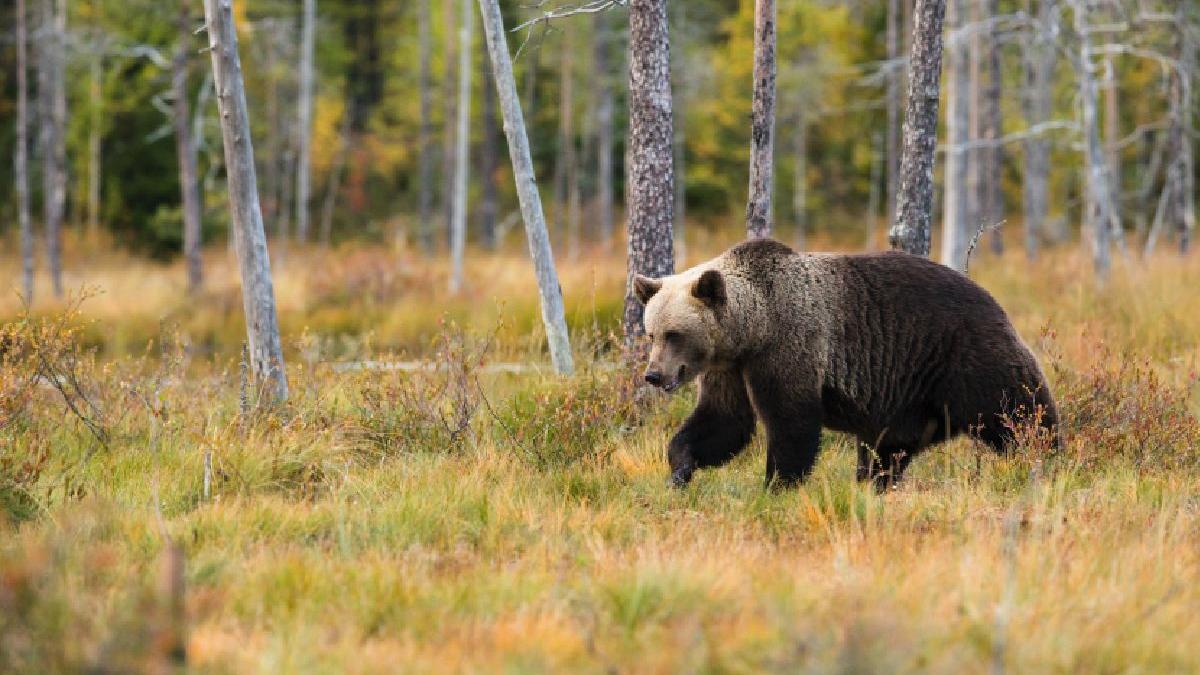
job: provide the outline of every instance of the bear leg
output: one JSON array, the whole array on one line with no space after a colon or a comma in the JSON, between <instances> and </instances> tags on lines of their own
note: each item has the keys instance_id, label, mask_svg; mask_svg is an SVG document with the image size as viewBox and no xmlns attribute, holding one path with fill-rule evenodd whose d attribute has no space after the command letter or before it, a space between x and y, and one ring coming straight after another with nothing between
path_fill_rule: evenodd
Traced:
<instances>
[{"instance_id":1,"label":"bear leg","mask_svg":"<svg viewBox=\"0 0 1200 675\"><path fill-rule=\"evenodd\" d=\"M886 446L876 449L864 443L859 443L858 455L857 480L862 481L871 481L877 493L882 493L898 484L902 478L904 473L917 453L901 448L893 446Z\"/></svg>"},{"instance_id":2,"label":"bear leg","mask_svg":"<svg viewBox=\"0 0 1200 675\"><path fill-rule=\"evenodd\" d=\"M681 488L688 483L696 469L723 465L731 460L749 444L755 429L755 419L741 374L737 372L714 372L704 374L701 379L699 400L696 408L670 442L668 448L668 458L672 473L671 484Z\"/></svg>"}]
</instances>

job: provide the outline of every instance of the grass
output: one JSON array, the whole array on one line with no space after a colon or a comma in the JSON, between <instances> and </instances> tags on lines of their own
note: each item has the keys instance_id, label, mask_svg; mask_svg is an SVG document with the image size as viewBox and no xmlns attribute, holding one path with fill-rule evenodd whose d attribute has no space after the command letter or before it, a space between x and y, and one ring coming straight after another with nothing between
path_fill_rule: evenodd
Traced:
<instances>
[{"instance_id":1,"label":"grass","mask_svg":"<svg viewBox=\"0 0 1200 675\"><path fill-rule=\"evenodd\" d=\"M277 282L293 397L285 408L265 409L239 400L240 308L225 252L209 252L209 289L196 300L182 298L182 270L111 255L74 258L71 286L99 292L80 304L41 302L29 316L7 297L0 306L0 499L0 672L155 671L170 667L173 588L161 580L168 540L184 553L186 669L197 672L1193 672L1200 669L1200 426L1196 422L1200 263L1164 255L1149 263L1119 262L1108 287L1096 291L1083 256L1062 250L1030 265L1016 256L977 260L975 276L999 298L1047 367L1066 419L1066 450L1055 456L1031 446L1009 457L986 456L963 441L921 457L903 488L880 498L854 483L851 445L831 434L816 474L798 491L764 492L761 444L724 469L700 474L687 491L666 489L665 440L690 409L692 392L668 398L635 388L628 370L612 367L624 265L614 254L562 266L580 373L563 380L542 369L512 374L484 368L490 362L545 363L531 272L520 254L472 258L468 294L454 299L445 293L445 268L410 255L365 249L290 253ZM438 370L335 373L328 360L395 357L447 364ZM2 260L0 274L14 279L15 261Z\"/></svg>"}]
</instances>

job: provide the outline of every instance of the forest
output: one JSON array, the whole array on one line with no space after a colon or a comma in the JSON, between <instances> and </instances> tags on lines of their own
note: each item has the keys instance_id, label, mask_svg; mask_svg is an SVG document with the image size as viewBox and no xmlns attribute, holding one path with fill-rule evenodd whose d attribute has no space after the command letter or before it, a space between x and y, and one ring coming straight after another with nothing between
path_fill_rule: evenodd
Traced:
<instances>
[{"instance_id":1,"label":"forest","mask_svg":"<svg viewBox=\"0 0 1200 675\"><path fill-rule=\"evenodd\" d=\"M0 265L0 672L1191 672L1200 669L1200 311L1195 253L1200 4L1176 0L0 0L0 157ZM702 386L665 394L642 381L650 348L635 279L678 274L740 242L768 237L818 255L901 250L957 270L993 296L1039 364L1058 404L1058 445L1012 422L1013 449L995 454L966 435L928 449L897 484L881 492L856 479L856 438L825 430L815 470L791 490L762 482L769 429L727 465L672 488L667 444L696 406Z\"/></svg>"}]
</instances>

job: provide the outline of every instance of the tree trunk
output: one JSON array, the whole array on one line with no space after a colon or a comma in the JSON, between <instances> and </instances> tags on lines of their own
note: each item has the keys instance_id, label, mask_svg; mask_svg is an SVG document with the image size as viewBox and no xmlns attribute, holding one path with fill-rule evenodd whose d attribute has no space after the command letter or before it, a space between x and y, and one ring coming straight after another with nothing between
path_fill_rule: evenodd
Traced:
<instances>
[{"instance_id":1,"label":"tree trunk","mask_svg":"<svg viewBox=\"0 0 1200 675\"><path fill-rule=\"evenodd\" d=\"M673 101L674 131L672 144L675 179L673 195L674 209L674 253L681 266L686 267L687 253L686 230L686 168L685 164L686 134L687 79L688 75L682 68L686 46L687 26L686 3L676 3L675 8L673 33L676 37L677 55L672 73L673 83Z\"/></svg>"},{"instance_id":2,"label":"tree trunk","mask_svg":"<svg viewBox=\"0 0 1200 675\"><path fill-rule=\"evenodd\" d=\"M452 270L450 281L450 293L457 293L462 289L464 272L464 257L466 233L469 127L470 120L471 44L474 14L471 0L461 0L461 17L458 39L459 70L457 120L454 185L450 239Z\"/></svg>"},{"instance_id":3,"label":"tree trunk","mask_svg":"<svg viewBox=\"0 0 1200 675\"><path fill-rule=\"evenodd\" d=\"M982 149L981 159L982 186L979 219L974 222L973 227L990 227L991 251L998 255L1002 254L1004 245L1003 232L998 225L1004 218L1002 183L1003 169L1003 151L998 142L1002 134L1002 113L1001 104L1002 82L1002 52L998 32L992 27L986 31L986 55L982 63L986 82L981 91L980 136L989 144ZM998 0L984 0L984 20L991 22L999 15Z\"/></svg>"},{"instance_id":4,"label":"tree trunk","mask_svg":"<svg viewBox=\"0 0 1200 675\"><path fill-rule=\"evenodd\" d=\"M643 307L634 294L633 281L635 273L657 278L672 274L674 269L672 226L673 220L674 175L672 142L673 130L668 24L665 0L630 0L629 19L629 136L626 156L627 168L628 272L623 324L627 346L632 346L636 338L645 333L642 319Z\"/></svg>"},{"instance_id":5,"label":"tree trunk","mask_svg":"<svg viewBox=\"0 0 1200 675\"><path fill-rule=\"evenodd\" d=\"M255 376L263 382L268 396L276 402L287 399L288 387L282 352L268 252L260 207L250 128L231 0L205 0L205 14L224 145L231 218L240 271L251 368Z\"/></svg>"},{"instance_id":6,"label":"tree trunk","mask_svg":"<svg viewBox=\"0 0 1200 675\"><path fill-rule=\"evenodd\" d=\"M178 22L179 42L173 63L172 83L174 100L173 110L182 204L183 228L183 249L187 271L187 283L189 292L197 292L202 284L201 239L201 219L196 152L191 137L191 115L189 109L187 74L190 55L193 51L190 44L192 36L187 0L180 3Z\"/></svg>"},{"instance_id":7,"label":"tree trunk","mask_svg":"<svg viewBox=\"0 0 1200 675\"><path fill-rule=\"evenodd\" d=\"M494 250L498 246L496 228L499 208L497 178L499 141L496 114L495 85L491 69L486 66L486 60L482 71L482 136L480 152L480 178L482 185L479 214L480 222L480 239L485 249ZM486 59L486 43L484 46Z\"/></svg>"},{"instance_id":8,"label":"tree trunk","mask_svg":"<svg viewBox=\"0 0 1200 675\"><path fill-rule=\"evenodd\" d=\"M1114 228L1115 213L1111 191L1111 181L1100 135L1097 94L1097 88L1093 71L1094 67L1087 12L1087 0L1072 0L1075 27L1080 43L1079 77L1081 116L1081 127L1085 136L1085 163L1088 204L1085 208L1085 230L1091 233L1093 252L1093 263L1096 275L1102 281L1107 278L1110 266L1109 237Z\"/></svg>"},{"instance_id":9,"label":"tree trunk","mask_svg":"<svg viewBox=\"0 0 1200 675\"><path fill-rule=\"evenodd\" d=\"M39 95L43 104L41 135L43 166L43 209L48 263L54 295L61 298L63 292L61 253L61 230L65 207L66 183L65 130L66 125L65 52L66 9L64 0L44 0L42 29L44 33L39 56Z\"/></svg>"},{"instance_id":10,"label":"tree trunk","mask_svg":"<svg viewBox=\"0 0 1200 675\"><path fill-rule=\"evenodd\" d=\"M441 190L443 203L444 233L449 239L453 224L454 195L452 188L456 181L455 174L458 168L455 164L456 149L454 133L456 116L455 88L456 84L454 63L456 27L454 0L443 0L442 5L444 32L444 43L443 48L444 68L442 88L443 102L443 133Z\"/></svg>"},{"instance_id":11,"label":"tree trunk","mask_svg":"<svg viewBox=\"0 0 1200 675\"><path fill-rule=\"evenodd\" d=\"M970 106L972 94L970 50L964 29L969 23L965 0L947 0L946 23L952 37L947 41L946 58L947 77L946 142L941 263L958 271L965 271L967 263L967 251L971 236L970 209L969 199L976 187L969 179L970 152L965 147L970 135Z\"/></svg>"},{"instance_id":12,"label":"tree trunk","mask_svg":"<svg viewBox=\"0 0 1200 675\"><path fill-rule=\"evenodd\" d=\"M418 0L417 10L418 14L419 68L418 80L420 117L418 143L419 162L418 175L418 228L420 244L426 255L431 254L434 248L433 205L433 173L431 76L431 39L430 0ZM330 199L327 195L326 204L330 204ZM324 215L322 226L324 239Z\"/></svg>"},{"instance_id":13,"label":"tree trunk","mask_svg":"<svg viewBox=\"0 0 1200 675\"><path fill-rule=\"evenodd\" d=\"M1180 165L1181 182L1179 193L1179 250L1182 255L1187 253L1196 228L1195 169L1191 132L1194 109L1193 104L1195 95L1193 89L1196 75L1197 47L1195 32L1200 29L1196 16L1195 6L1188 7L1187 3L1181 3L1177 10L1179 17L1177 25L1180 48L1180 76L1176 78L1178 82L1180 104L1179 117L1186 132L1179 134L1178 161Z\"/></svg>"},{"instance_id":14,"label":"tree trunk","mask_svg":"<svg viewBox=\"0 0 1200 675\"><path fill-rule=\"evenodd\" d=\"M807 151L808 124L801 101L801 106L797 114L794 143L794 168L792 209L796 232L795 239L795 244L798 250L805 250L807 245Z\"/></svg>"},{"instance_id":15,"label":"tree trunk","mask_svg":"<svg viewBox=\"0 0 1200 675\"><path fill-rule=\"evenodd\" d=\"M888 0L886 35L887 58L893 65L887 80L886 105L887 122L885 151L886 159L886 203L887 223L889 230L894 224L900 162L900 144L901 134L900 121L902 68L894 63L900 58L899 34L901 21L900 10L901 0ZM871 221L868 241L870 248L874 249L875 231L875 223Z\"/></svg>"},{"instance_id":16,"label":"tree trunk","mask_svg":"<svg viewBox=\"0 0 1200 675\"><path fill-rule=\"evenodd\" d=\"M351 108L353 98L347 95L339 136L339 146L329 173L323 206L320 227L320 238L323 246L329 246L331 241L333 218L345 166L350 147L351 141L353 114Z\"/></svg>"},{"instance_id":17,"label":"tree trunk","mask_svg":"<svg viewBox=\"0 0 1200 675\"><path fill-rule=\"evenodd\" d=\"M746 218L748 237L753 238L769 237L772 230L773 157L774 145L776 85L776 15L775 0L755 0L754 86L751 115L751 137L749 195Z\"/></svg>"},{"instance_id":18,"label":"tree trunk","mask_svg":"<svg viewBox=\"0 0 1200 675\"><path fill-rule=\"evenodd\" d=\"M596 89L597 100L596 107L597 184L596 189L596 216L599 240L607 251L612 245L614 227L613 202L613 183L614 105L610 68L611 30L607 12L600 12L594 15L595 49L593 64L594 70L593 85Z\"/></svg>"},{"instance_id":19,"label":"tree trunk","mask_svg":"<svg viewBox=\"0 0 1200 675\"><path fill-rule=\"evenodd\" d=\"M31 219L28 168L28 142L27 17L25 0L16 0L16 26L17 98L14 168L16 187L22 263L22 296L26 305L32 305L34 289L34 249Z\"/></svg>"},{"instance_id":20,"label":"tree trunk","mask_svg":"<svg viewBox=\"0 0 1200 675\"><path fill-rule=\"evenodd\" d=\"M942 50L942 29L947 0L917 0L914 16L914 28L909 70L909 90L904 131L904 148L901 165L896 222L889 234L891 247L919 255L929 255L933 197L933 168L936 146Z\"/></svg>"},{"instance_id":21,"label":"tree trunk","mask_svg":"<svg viewBox=\"0 0 1200 675\"><path fill-rule=\"evenodd\" d=\"M89 91L91 97L88 146L87 239L94 244L99 237L101 161L101 129L103 108L102 81L103 57L99 54L94 54L89 65L90 82Z\"/></svg>"},{"instance_id":22,"label":"tree trunk","mask_svg":"<svg viewBox=\"0 0 1200 675\"><path fill-rule=\"evenodd\" d=\"M503 118L513 172L530 250L538 282L543 322L546 331L551 359L557 373L566 375L573 371L573 363L562 297L532 163L529 145L498 0L478 0Z\"/></svg>"},{"instance_id":23,"label":"tree trunk","mask_svg":"<svg viewBox=\"0 0 1200 675\"><path fill-rule=\"evenodd\" d=\"M297 136L298 148L296 174L296 237L299 242L306 243L309 238L309 210L311 175L311 144L315 72L314 63L316 8L316 0L303 0L299 73L298 124Z\"/></svg>"},{"instance_id":24,"label":"tree trunk","mask_svg":"<svg viewBox=\"0 0 1200 675\"><path fill-rule=\"evenodd\" d=\"M1025 93L1022 99L1027 127L1033 128L1050 120L1053 90L1052 85L1057 56L1054 40L1058 30L1056 0L1038 0L1037 24L1033 32L1032 40L1025 53ZM1037 257L1040 238L1045 234L1049 240L1057 240L1048 229L1047 221L1051 146L1048 139L1039 134L1024 140L1025 170L1023 175L1024 243L1027 259L1032 260Z\"/></svg>"}]
</instances>

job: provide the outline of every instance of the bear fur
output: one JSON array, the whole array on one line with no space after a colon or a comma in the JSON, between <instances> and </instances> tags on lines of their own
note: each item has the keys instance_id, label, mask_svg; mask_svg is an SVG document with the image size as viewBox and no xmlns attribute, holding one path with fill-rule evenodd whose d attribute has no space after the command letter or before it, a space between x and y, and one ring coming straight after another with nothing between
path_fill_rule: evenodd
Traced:
<instances>
[{"instance_id":1,"label":"bear fur","mask_svg":"<svg viewBox=\"0 0 1200 675\"><path fill-rule=\"evenodd\" d=\"M1045 428L1057 446L1057 409L1040 367L993 296L964 275L925 258L898 252L859 255L799 254L777 240L761 239L739 244L718 257L679 274L659 279L635 276L635 293L645 306L644 323L651 345L645 378L668 392L696 379L699 383L699 403L667 447L673 485L686 485L696 469L724 465L748 445L760 420L767 434L766 478L769 485L788 485L804 480L817 460L822 427L851 434L859 440L858 477L883 489L897 482L913 458L930 445L967 433L1000 452L1012 445L1012 419L1028 418Z\"/></svg>"}]
</instances>

